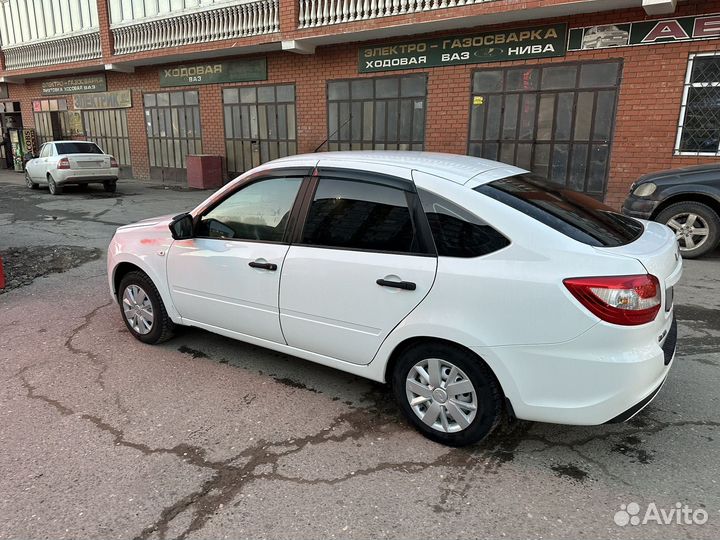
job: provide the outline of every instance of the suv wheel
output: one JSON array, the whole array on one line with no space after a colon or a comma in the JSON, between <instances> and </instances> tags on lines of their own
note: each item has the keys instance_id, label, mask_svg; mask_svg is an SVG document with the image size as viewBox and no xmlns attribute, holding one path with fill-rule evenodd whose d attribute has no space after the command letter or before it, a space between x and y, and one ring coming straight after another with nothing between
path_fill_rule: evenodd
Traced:
<instances>
[{"instance_id":1,"label":"suv wheel","mask_svg":"<svg viewBox=\"0 0 720 540\"><path fill-rule=\"evenodd\" d=\"M674 231L683 257L689 259L699 257L715 249L720 241L720 218L714 210L703 203L689 201L672 204L658 214L655 220L667 225Z\"/></svg>"},{"instance_id":2,"label":"suv wheel","mask_svg":"<svg viewBox=\"0 0 720 540\"><path fill-rule=\"evenodd\" d=\"M63 189L60 185L58 185L50 174L47 178L48 182L49 191L51 195L58 195L62 193Z\"/></svg>"},{"instance_id":3,"label":"suv wheel","mask_svg":"<svg viewBox=\"0 0 720 540\"><path fill-rule=\"evenodd\" d=\"M133 271L124 276L118 289L118 298L123 319L128 329L135 338L145 343L152 344L160 343L169 339L173 336L175 325L167 314L166 309L158 291L151 279L141 271Z\"/></svg>"},{"instance_id":4,"label":"suv wheel","mask_svg":"<svg viewBox=\"0 0 720 540\"><path fill-rule=\"evenodd\" d=\"M413 346L404 352L395 365L392 384L395 397L409 421L421 432L430 439L451 446L463 446L477 442L488 436L500 421L502 410L502 399L499 387L492 373L483 361L471 353L444 343L432 343Z\"/></svg>"}]
</instances>

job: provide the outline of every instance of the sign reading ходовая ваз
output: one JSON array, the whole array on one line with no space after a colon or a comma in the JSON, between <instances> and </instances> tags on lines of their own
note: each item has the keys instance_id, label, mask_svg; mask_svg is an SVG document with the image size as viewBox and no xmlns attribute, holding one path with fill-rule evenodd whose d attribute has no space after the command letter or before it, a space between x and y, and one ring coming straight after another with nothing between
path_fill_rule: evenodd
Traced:
<instances>
[{"instance_id":1,"label":"sign reading \u0445\u043e\u0434\u043e\u0432\u0430\u044f \u0432\u0430\u0437","mask_svg":"<svg viewBox=\"0 0 720 540\"><path fill-rule=\"evenodd\" d=\"M567 24L557 24L545 26L488 32L459 36L453 36L393 44L362 47L359 52L359 72L363 73L427 67L435 67L537 58L560 57L566 54Z\"/></svg>"},{"instance_id":2,"label":"sign reading \u0445\u043e\u0434\u043e\u0432\u0430\u044f \u0432\u0430\u0437","mask_svg":"<svg viewBox=\"0 0 720 540\"><path fill-rule=\"evenodd\" d=\"M183 86L220 83L258 81L267 80L267 67L265 58L248 59L191 64L163 68L159 71L161 87Z\"/></svg>"}]
</instances>

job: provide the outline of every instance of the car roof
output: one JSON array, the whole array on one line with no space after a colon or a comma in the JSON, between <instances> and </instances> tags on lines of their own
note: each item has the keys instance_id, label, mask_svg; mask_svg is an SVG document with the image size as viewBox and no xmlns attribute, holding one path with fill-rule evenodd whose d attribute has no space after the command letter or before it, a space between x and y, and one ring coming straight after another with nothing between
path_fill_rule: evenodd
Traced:
<instances>
[{"instance_id":1,"label":"car roof","mask_svg":"<svg viewBox=\"0 0 720 540\"><path fill-rule=\"evenodd\" d=\"M69 143L88 143L97 144L93 141L71 140L55 140L51 141L48 141L48 144Z\"/></svg>"},{"instance_id":2,"label":"car roof","mask_svg":"<svg viewBox=\"0 0 720 540\"><path fill-rule=\"evenodd\" d=\"M293 165L322 166L324 161L332 162L332 167L337 167L339 163L347 162L347 168L362 169L362 164L386 165L393 168L398 168L430 174L463 185L470 183L474 186L500 178L525 173L526 170L495 161L469 156L444 153L409 151L342 151L340 152L323 152L291 156L270 162L274 164L292 163Z\"/></svg>"}]
</instances>

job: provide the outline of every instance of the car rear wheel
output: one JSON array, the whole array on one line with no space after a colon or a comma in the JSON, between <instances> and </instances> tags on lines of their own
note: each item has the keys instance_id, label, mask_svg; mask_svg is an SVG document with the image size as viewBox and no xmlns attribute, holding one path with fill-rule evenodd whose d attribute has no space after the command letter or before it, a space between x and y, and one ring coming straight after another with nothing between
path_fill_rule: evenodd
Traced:
<instances>
[{"instance_id":1,"label":"car rear wheel","mask_svg":"<svg viewBox=\"0 0 720 540\"><path fill-rule=\"evenodd\" d=\"M490 370L483 361L471 353L444 343L429 343L413 346L404 352L395 365L392 384L395 396L407 418L419 431L432 440L451 446L463 446L477 442L489 435L499 422L502 412L502 400L499 386Z\"/></svg>"},{"instance_id":2,"label":"car rear wheel","mask_svg":"<svg viewBox=\"0 0 720 540\"><path fill-rule=\"evenodd\" d=\"M134 271L124 276L118 289L118 298L123 319L128 329L135 338L145 343L152 344L160 343L169 339L173 336L175 326L168 315L161 297L156 287L150 278L142 272Z\"/></svg>"},{"instance_id":3,"label":"car rear wheel","mask_svg":"<svg viewBox=\"0 0 720 540\"><path fill-rule=\"evenodd\" d=\"M35 182L33 182L28 172L26 170L25 172L25 176L26 186L30 189L38 189L39 185Z\"/></svg>"},{"instance_id":4,"label":"car rear wheel","mask_svg":"<svg viewBox=\"0 0 720 540\"><path fill-rule=\"evenodd\" d=\"M683 257L688 259L700 257L715 249L720 241L720 218L714 210L703 203L689 201L672 204L657 215L656 221L667 224L675 234Z\"/></svg>"},{"instance_id":5,"label":"car rear wheel","mask_svg":"<svg viewBox=\"0 0 720 540\"><path fill-rule=\"evenodd\" d=\"M48 178L48 183L49 191L51 195L58 195L62 193L63 189L60 185L57 184L51 175L48 175L47 180Z\"/></svg>"},{"instance_id":6,"label":"car rear wheel","mask_svg":"<svg viewBox=\"0 0 720 540\"><path fill-rule=\"evenodd\" d=\"M103 183L103 184L105 192L113 193L116 192L117 185L116 181L107 181Z\"/></svg>"}]
</instances>

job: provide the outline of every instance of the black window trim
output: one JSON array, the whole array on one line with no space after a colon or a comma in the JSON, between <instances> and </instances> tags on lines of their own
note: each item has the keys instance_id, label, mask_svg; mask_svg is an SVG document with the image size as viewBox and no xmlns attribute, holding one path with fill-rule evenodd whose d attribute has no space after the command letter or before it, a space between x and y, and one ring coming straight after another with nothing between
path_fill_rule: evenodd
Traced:
<instances>
[{"instance_id":1,"label":"black window trim","mask_svg":"<svg viewBox=\"0 0 720 540\"><path fill-rule=\"evenodd\" d=\"M430 226L415 188L414 182L393 176L352 169L319 167L312 177L300 207L295 229L290 241L290 245L323 249L372 253L388 254L438 258ZM370 184L374 184L404 191L414 231L417 236L420 252L407 252L387 251L372 249L306 244L302 240L305 227L311 206L321 178Z\"/></svg>"},{"instance_id":2,"label":"black window trim","mask_svg":"<svg viewBox=\"0 0 720 540\"><path fill-rule=\"evenodd\" d=\"M264 170L249 176L226 193L222 198L203 208L193 218L193 239L219 240L224 241L282 245L291 245L294 235L303 200L310 185L309 179L314 167L290 167L276 169ZM289 213L287 225L282 240L277 241L237 238L217 238L197 235L196 232L201 218L241 190L253 184L275 178L301 178L301 183L299 189Z\"/></svg>"}]
</instances>

